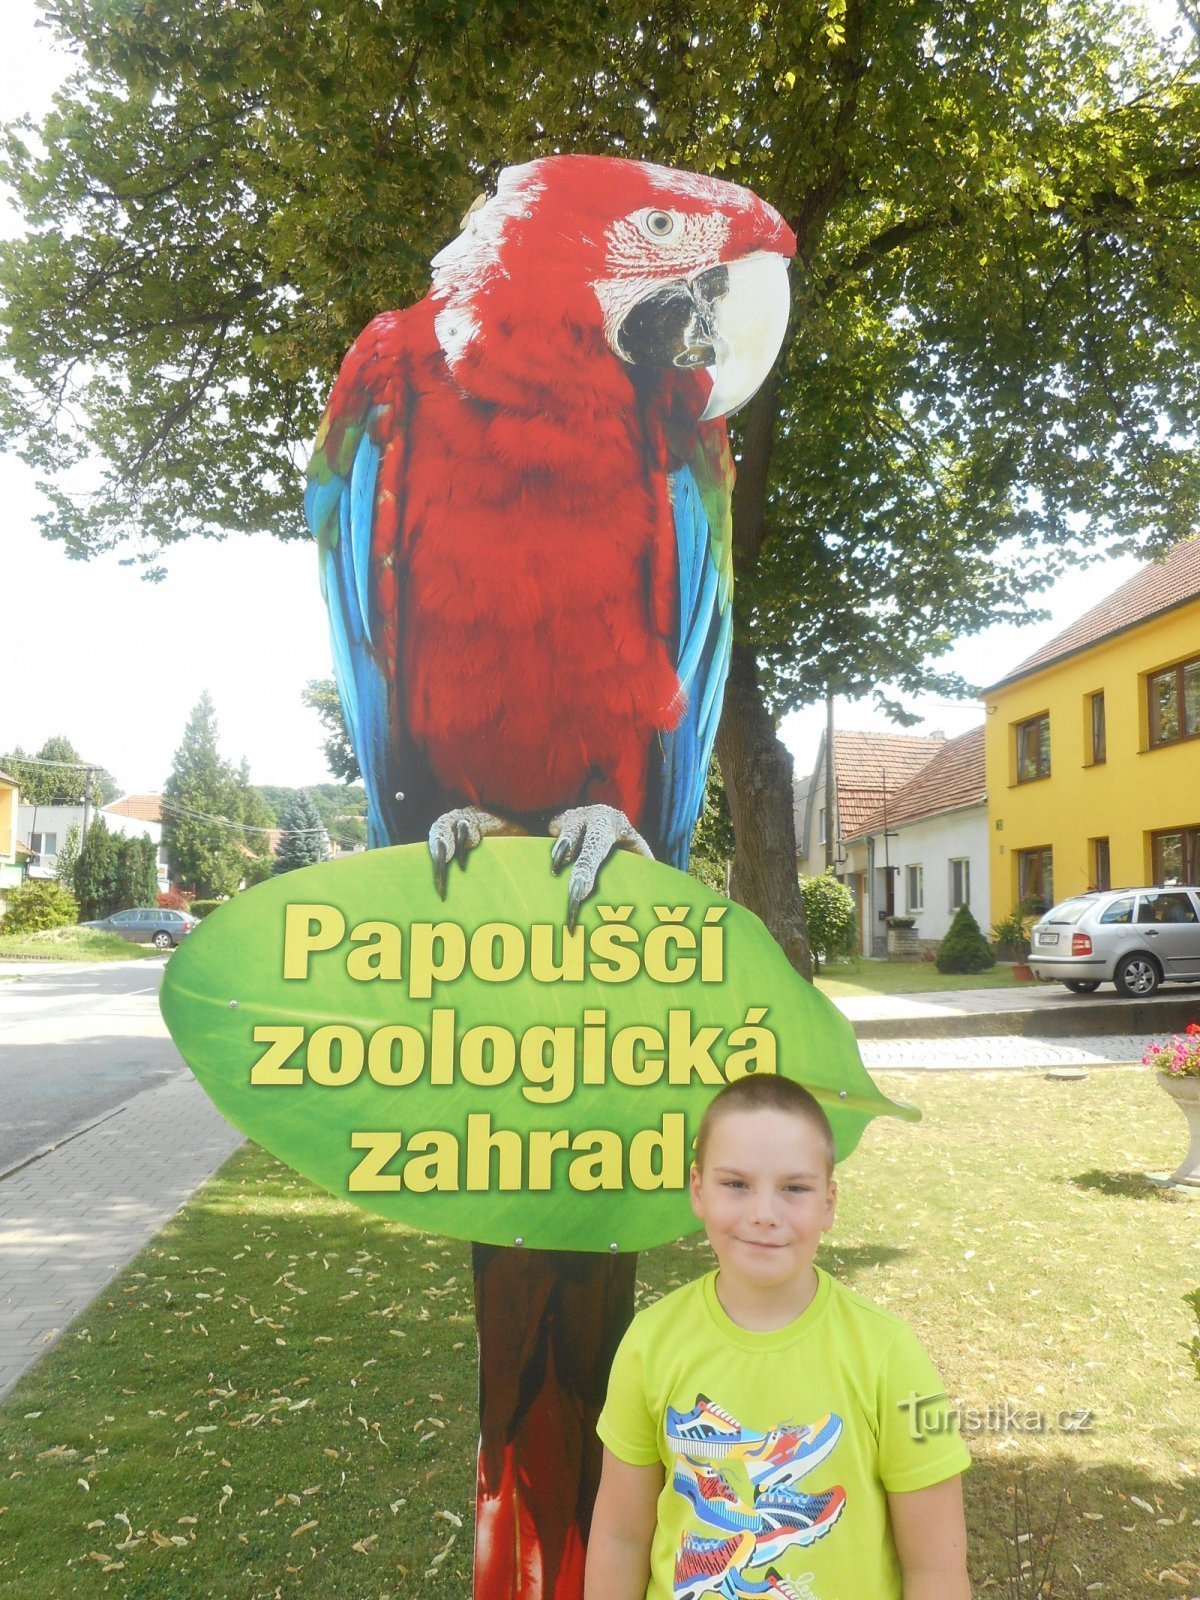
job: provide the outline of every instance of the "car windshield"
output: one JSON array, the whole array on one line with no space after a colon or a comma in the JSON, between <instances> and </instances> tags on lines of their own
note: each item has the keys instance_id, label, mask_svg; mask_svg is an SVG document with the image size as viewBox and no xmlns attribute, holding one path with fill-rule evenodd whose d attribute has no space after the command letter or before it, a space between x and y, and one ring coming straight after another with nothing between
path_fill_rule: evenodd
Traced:
<instances>
[{"instance_id":1,"label":"car windshield","mask_svg":"<svg viewBox=\"0 0 1200 1600\"><path fill-rule=\"evenodd\" d=\"M1041 919L1043 923L1075 924L1094 902L1085 898L1073 898L1054 907Z\"/></svg>"}]
</instances>

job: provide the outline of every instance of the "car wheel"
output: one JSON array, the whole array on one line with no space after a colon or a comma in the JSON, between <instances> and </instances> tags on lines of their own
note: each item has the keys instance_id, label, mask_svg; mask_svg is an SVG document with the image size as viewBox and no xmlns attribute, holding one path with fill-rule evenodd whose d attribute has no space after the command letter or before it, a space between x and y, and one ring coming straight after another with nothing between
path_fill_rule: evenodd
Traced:
<instances>
[{"instance_id":1,"label":"car wheel","mask_svg":"<svg viewBox=\"0 0 1200 1600\"><path fill-rule=\"evenodd\" d=\"M170 934L164 930L160 930L153 935L153 943L155 947L161 950L165 950L172 947L173 941Z\"/></svg>"},{"instance_id":2,"label":"car wheel","mask_svg":"<svg viewBox=\"0 0 1200 1600\"><path fill-rule=\"evenodd\" d=\"M1145 954L1131 954L1122 958L1115 969L1113 981L1119 993L1130 998L1143 998L1154 994L1162 981L1161 972L1154 958Z\"/></svg>"},{"instance_id":3,"label":"car wheel","mask_svg":"<svg viewBox=\"0 0 1200 1600\"><path fill-rule=\"evenodd\" d=\"M1089 994L1095 992L1099 987L1099 980L1063 980L1065 987L1072 992L1078 994Z\"/></svg>"}]
</instances>

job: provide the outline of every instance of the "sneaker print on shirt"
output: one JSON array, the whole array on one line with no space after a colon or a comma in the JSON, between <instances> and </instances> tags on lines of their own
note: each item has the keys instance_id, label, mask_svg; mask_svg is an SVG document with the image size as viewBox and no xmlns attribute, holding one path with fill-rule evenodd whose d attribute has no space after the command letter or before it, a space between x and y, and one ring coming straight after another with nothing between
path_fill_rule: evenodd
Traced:
<instances>
[{"instance_id":1,"label":"sneaker print on shirt","mask_svg":"<svg viewBox=\"0 0 1200 1600\"><path fill-rule=\"evenodd\" d=\"M836 1447L842 1432L842 1419L829 1413L808 1424L782 1423L765 1432L751 1430L703 1393L688 1412L668 1406L665 1430L668 1444L676 1459L671 1486L690 1506L690 1525L681 1538L674 1571L674 1600L748 1600L752 1596L774 1596L776 1600L820 1600L810 1585L811 1573L793 1579L778 1570L778 1564L792 1549L803 1549L825 1537L836 1524L846 1504L845 1490L837 1485L809 1492L796 1486L824 1463Z\"/></svg>"}]
</instances>

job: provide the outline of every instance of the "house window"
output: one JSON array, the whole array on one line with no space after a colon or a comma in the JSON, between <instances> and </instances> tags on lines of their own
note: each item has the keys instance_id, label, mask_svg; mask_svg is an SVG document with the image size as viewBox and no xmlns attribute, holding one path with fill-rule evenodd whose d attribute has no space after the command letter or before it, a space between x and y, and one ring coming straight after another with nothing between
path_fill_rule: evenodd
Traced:
<instances>
[{"instance_id":1,"label":"house window","mask_svg":"<svg viewBox=\"0 0 1200 1600\"><path fill-rule=\"evenodd\" d=\"M33 832L30 837L30 847L39 858L43 864L49 865L53 863L57 853L57 834L51 832L43 833Z\"/></svg>"},{"instance_id":2,"label":"house window","mask_svg":"<svg viewBox=\"0 0 1200 1600\"><path fill-rule=\"evenodd\" d=\"M910 912L923 910L923 865L910 865L905 868L906 876L906 909Z\"/></svg>"},{"instance_id":3,"label":"house window","mask_svg":"<svg viewBox=\"0 0 1200 1600\"><path fill-rule=\"evenodd\" d=\"M1017 782L1022 783L1050 777L1050 722L1048 712L1015 725Z\"/></svg>"},{"instance_id":4,"label":"house window","mask_svg":"<svg viewBox=\"0 0 1200 1600\"><path fill-rule=\"evenodd\" d=\"M1098 837L1090 840L1092 863L1091 884L1096 891L1111 889L1110 841L1108 837Z\"/></svg>"},{"instance_id":5,"label":"house window","mask_svg":"<svg viewBox=\"0 0 1200 1600\"><path fill-rule=\"evenodd\" d=\"M1200 657L1149 676L1147 682L1149 709L1149 734L1151 747L1200 737Z\"/></svg>"},{"instance_id":6,"label":"house window","mask_svg":"<svg viewBox=\"0 0 1200 1600\"><path fill-rule=\"evenodd\" d=\"M826 842L826 809L823 807L819 809L818 818L818 842L823 846Z\"/></svg>"},{"instance_id":7,"label":"house window","mask_svg":"<svg viewBox=\"0 0 1200 1600\"><path fill-rule=\"evenodd\" d=\"M1018 903L1032 912L1043 913L1053 905L1052 848L1045 846L1017 852L1018 890Z\"/></svg>"},{"instance_id":8,"label":"house window","mask_svg":"<svg viewBox=\"0 0 1200 1600\"><path fill-rule=\"evenodd\" d=\"M970 863L968 858L954 858L949 861L950 877L950 910L955 911L965 904L969 904L970 896Z\"/></svg>"},{"instance_id":9,"label":"house window","mask_svg":"<svg viewBox=\"0 0 1200 1600\"><path fill-rule=\"evenodd\" d=\"M1102 764L1106 762L1106 737L1105 698L1103 692L1096 692L1089 697L1090 701L1091 764Z\"/></svg>"},{"instance_id":10,"label":"house window","mask_svg":"<svg viewBox=\"0 0 1200 1600\"><path fill-rule=\"evenodd\" d=\"M1175 884L1191 885L1196 883L1200 872L1200 826L1156 833L1151 836L1153 882L1160 886Z\"/></svg>"}]
</instances>

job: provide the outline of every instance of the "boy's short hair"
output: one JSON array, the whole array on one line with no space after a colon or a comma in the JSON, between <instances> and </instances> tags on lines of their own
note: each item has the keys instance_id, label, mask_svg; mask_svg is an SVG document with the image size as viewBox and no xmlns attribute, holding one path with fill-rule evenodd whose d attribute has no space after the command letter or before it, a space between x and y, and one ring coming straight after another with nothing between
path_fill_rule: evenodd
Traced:
<instances>
[{"instance_id":1,"label":"boy's short hair","mask_svg":"<svg viewBox=\"0 0 1200 1600\"><path fill-rule=\"evenodd\" d=\"M801 1117L814 1127L822 1141L829 1171L832 1176L836 1158L833 1133L827 1115L815 1097L795 1080L774 1074L758 1073L744 1076L729 1083L710 1101L704 1113L696 1136L694 1160L697 1168L702 1170L705 1152L713 1126L726 1113L767 1109Z\"/></svg>"}]
</instances>

